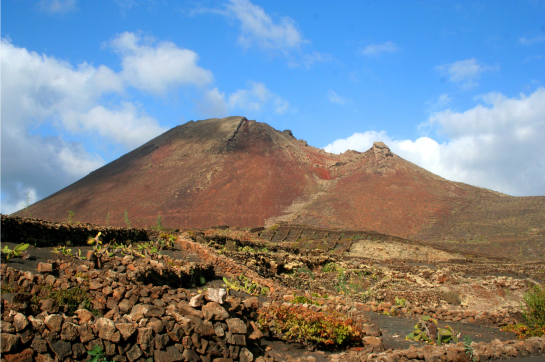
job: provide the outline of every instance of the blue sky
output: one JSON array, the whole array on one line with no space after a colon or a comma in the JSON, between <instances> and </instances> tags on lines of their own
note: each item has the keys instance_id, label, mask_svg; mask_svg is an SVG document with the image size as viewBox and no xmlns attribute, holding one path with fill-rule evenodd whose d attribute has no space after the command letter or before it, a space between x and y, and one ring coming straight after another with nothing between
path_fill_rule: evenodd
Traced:
<instances>
[{"instance_id":1,"label":"blue sky","mask_svg":"<svg viewBox=\"0 0 545 362\"><path fill-rule=\"evenodd\" d=\"M512 195L545 195L545 0L512 1L347 1L153 1L3 0L1 5L2 167L1 181L2 213L11 213L21 208L28 198L31 204L55 192L167 130L191 120L238 115L266 123L279 130L291 129L296 137L330 152L340 153L348 149L366 151L374 141L384 141L398 155L448 179L493 189Z\"/></svg>"}]
</instances>

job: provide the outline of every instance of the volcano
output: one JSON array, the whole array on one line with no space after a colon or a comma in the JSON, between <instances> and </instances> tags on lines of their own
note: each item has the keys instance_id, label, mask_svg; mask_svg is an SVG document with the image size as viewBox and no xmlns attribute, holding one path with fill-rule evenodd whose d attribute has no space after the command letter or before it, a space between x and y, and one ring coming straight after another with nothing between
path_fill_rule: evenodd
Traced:
<instances>
[{"instance_id":1,"label":"volcano","mask_svg":"<svg viewBox=\"0 0 545 362\"><path fill-rule=\"evenodd\" d=\"M28 212L35 217L50 220L66 220L68 211L73 211L77 221L116 226L126 226L125 214L133 225L141 227L155 224L159 214L164 225L179 228L225 225L244 227L269 226L280 223L326 228L375 231L395 236L425 240L461 239L512 240L529 237L544 241L545 197L513 197L489 190L443 179L392 153L385 143L377 142L366 152L347 151L340 155L328 153L294 137L290 130L278 131L266 124L239 117L229 117L222 119L208 119L177 126L116 160L98 169L71 185L17 213L21 217Z\"/></svg>"}]
</instances>

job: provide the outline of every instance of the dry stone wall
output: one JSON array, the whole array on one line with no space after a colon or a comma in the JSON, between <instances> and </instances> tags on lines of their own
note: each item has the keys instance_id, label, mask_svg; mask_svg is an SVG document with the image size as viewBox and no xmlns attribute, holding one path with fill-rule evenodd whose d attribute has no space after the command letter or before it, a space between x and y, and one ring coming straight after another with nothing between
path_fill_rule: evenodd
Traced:
<instances>
[{"instance_id":1,"label":"dry stone wall","mask_svg":"<svg viewBox=\"0 0 545 362\"><path fill-rule=\"evenodd\" d=\"M96 345L101 347L107 357L117 361L144 361L150 358L155 361L253 361L262 334L255 323L259 301L255 298L244 299L226 296L223 289L207 289L205 293L195 294L184 288L173 288L165 284L160 286L145 283L138 278L152 266L160 274L170 268L165 262L173 262L167 258L156 260L134 260L130 257L112 259L109 270L96 270L86 264L59 263L41 267L45 274L37 274L16 270L3 264L1 271L2 283L5 289L2 295L2 361L82 361L88 359L88 352ZM73 314L68 305L59 305L59 298L32 298L42 295L45 290L73 290L78 287L86 289L91 311L83 308L84 301ZM176 274L195 274L198 269L192 262L191 269L180 268ZM206 266L199 270L209 270ZM53 275L57 269L59 276Z\"/></svg>"},{"instance_id":2,"label":"dry stone wall","mask_svg":"<svg viewBox=\"0 0 545 362\"><path fill-rule=\"evenodd\" d=\"M12 217L5 215L1 215L1 238L3 242L24 243L40 247L64 245L69 241L71 245L86 245L88 239L94 237L100 232L103 242L108 243L114 239L119 242L124 242L128 240L135 241L151 240L153 234L152 230L129 228L105 227L93 224L89 224L54 222L38 219L16 217Z\"/></svg>"}]
</instances>

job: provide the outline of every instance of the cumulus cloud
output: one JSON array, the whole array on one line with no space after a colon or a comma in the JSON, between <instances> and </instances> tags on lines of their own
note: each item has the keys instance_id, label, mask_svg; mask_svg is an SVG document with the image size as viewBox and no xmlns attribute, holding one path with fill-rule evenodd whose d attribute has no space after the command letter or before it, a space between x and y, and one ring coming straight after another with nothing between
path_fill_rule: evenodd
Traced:
<instances>
[{"instance_id":1,"label":"cumulus cloud","mask_svg":"<svg viewBox=\"0 0 545 362\"><path fill-rule=\"evenodd\" d=\"M242 34L239 36L238 41L240 45L246 48L253 46L266 50L276 50L286 54L295 49L298 50L302 44L306 42L301 33L297 28L296 23L289 16L282 17L276 22L266 13L262 7L255 5L248 0L230 0L226 7L227 10L226 15L234 17L240 22Z\"/></svg>"},{"instance_id":2,"label":"cumulus cloud","mask_svg":"<svg viewBox=\"0 0 545 362\"><path fill-rule=\"evenodd\" d=\"M336 140L324 148L328 152L340 153L350 149L365 151L370 148L375 141L383 141L398 155L430 171L453 181L459 181L519 196L545 194L545 160L542 156L545 152L545 88L541 87L529 96L522 94L512 99L498 93L490 93L477 98L482 103L464 112L443 111L432 114L427 121L450 140L440 143L429 137L421 137L415 140L396 140L383 131L379 132L371 131L363 133L356 133L345 139Z\"/></svg>"},{"instance_id":3,"label":"cumulus cloud","mask_svg":"<svg viewBox=\"0 0 545 362\"><path fill-rule=\"evenodd\" d=\"M145 39L149 44L142 44L142 37L130 32L125 32L112 39L109 45L122 56L121 62L123 69L120 74L126 82L144 91L160 94L179 86L190 85L203 86L212 82L213 78L212 72L196 65L199 58L194 51L178 48L173 42L160 42L155 46L151 46L153 40Z\"/></svg>"},{"instance_id":4,"label":"cumulus cloud","mask_svg":"<svg viewBox=\"0 0 545 362\"><path fill-rule=\"evenodd\" d=\"M392 53L398 51L398 46L394 43L390 41L380 44L371 44L365 47L361 52L363 55L370 56L377 56L384 53Z\"/></svg>"},{"instance_id":5,"label":"cumulus cloud","mask_svg":"<svg viewBox=\"0 0 545 362\"><path fill-rule=\"evenodd\" d=\"M37 3L38 9L45 12L52 13L64 13L72 11L76 9L76 5L77 1L75 0L42 0Z\"/></svg>"},{"instance_id":6,"label":"cumulus cloud","mask_svg":"<svg viewBox=\"0 0 545 362\"><path fill-rule=\"evenodd\" d=\"M340 96L335 92L333 90L329 90L327 97L330 102L338 104L343 105L347 102L346 98Z\"/></svg>"},{"instance_id":7,"label":"cumulus cloud","mask_svg":"<svg viewBox=\"0 0 545 362\"><path fill-rule=\"evenodd\" d=\"M461 84L464 89L469 89L478 86L477 80L480 78L482 73L488 71L498 71L500 68L498 64L493 66L484 64L479 64L475 58L453 62L452 63L444 64L436 67L436 69L449 78L449 81Z\"/></svg>"},{"instance_id":8,"label":"cumulus cloud","mask_svg":"<svg viewBox=\"0 0 545 362\"><path fill-rule=\"evenodd\" d=\"M99 135L104 139L124 146L126 149L131 150L141 145L149 140L151 135L158 135L166 131L154 118L148 116L134 104L129 102L121 102L119 106L114 109L108 109L101 105L97 105L85 112L66 112L65 121L68 130L79 133L88 132L93 132Z\"/></svg>"},{"instance_id":9,"label":"cumulus cloud","mask_svg":"<svg viewBox=\"0 0 545 362\"><path fill-rule=\"evenodd\" d=\"M84 62L76 67L68 63L45 55L40 55L15 46L2 38L1 47L2 94L1 102L2 116L2 212L14 212L12 208L17 207L30 189L40 199L79 179L105 163L101 157L86 150L81 143L65 141L68 137L77 139L78 135L97 136L107 144L119 145L129 150L136 147L166 130L132 103L123 101L118 105L107 107L100 102L108 94L124 93L125 84L122 76L105 66L95 67ZM32 134L39 126L58 136L53 137Z\"/></svg>"}]
</instances>

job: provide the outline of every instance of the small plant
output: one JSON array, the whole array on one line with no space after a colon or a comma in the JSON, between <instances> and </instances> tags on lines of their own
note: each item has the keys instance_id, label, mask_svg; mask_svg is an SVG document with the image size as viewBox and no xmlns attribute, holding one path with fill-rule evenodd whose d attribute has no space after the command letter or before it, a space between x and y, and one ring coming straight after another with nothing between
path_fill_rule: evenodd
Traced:
<instances>
[{"instance_id":1,"label":"small plant","mask_svg":"<svg viewBox=\"0 0 545 362\"><path fill-rule=\"evenodd\" d=\"M159 231L163 229L162 223L162 219L160 213L157 218L155 229Z\"/></svg>"},{"instance_id":2,"label":"small plant","mask_svg":"<svg viewBox=\"0 0 545 362\"><path fill-rule=\"evenodd\" d=\"M396 305L397 308L401 308L405 307L407 300L405 298L401 298L395 297L395 301Z\"/></svg>"},{"instance_id":3,"label":"small plant","mask_svg":"<svg viewBox=\"0 0 545 362\"><path fill-rule=\"evenodd\" d=\"M406 340L423 341L430 343L435 343L436 334L437 326L437 320L434 319L428 316L423 316L415 326L413 332L412 332L406 336Z\"/></svg>"},{"instance_id":4,"label":"small plant","mask_svg":"<svg viewBox=\"0 0 545 362\"><path fill-rule=\"evenodd\" d=\"M262 295L266 296L269 292L271 290L267 287L260 286L256 281L252 281L243 275L241 274L236 278L227 279L226 277L223 277L224 285L228 293L229 290L242 291L248 294L253 295Z\"/></svg>"},{"instance_id":5,"label":"small plant","mask_svg":"<svg viewBox=\"0 0 545 362\"><path fill-rule=\"evenodd\" d=\"M108 360L105 356L103 349L99 345L95 345L92 349L87 352L90 356L94 356L90 360L90 362L108 362Z\"/></svg>"},{"instance_id":6,"label":"small plant","mask_svg":"<svg viewBox=\"0 0 545 362\"><path fill-rule=\"evenodd\" d=\"M173 247L175 242L177 238L177 235L168 233L162 233L159 237L158 242L158 246L160 250L164 249L168 249Z\"/></svg>"},{"instance_id":7,"label":"small plant","mask_svg":"<svg viewBox=\"0 0 545 362\"><path fill-rule=\"evenodd\" d=\"M72 225L73 221L74 221L75 213L72 211L67 211L68 213L67 223L70 225Z\"/></svg>"},{"instance_id":8,"label":"small plant","mask_svg":"<svg viewBox=\"0 0 545 362\"><path fill-rule=\"evenodd\" d=\"M539 285L535 285L527 291L524 295L524 301L526 305L523 311L523 316L527 323L531 327L545 327L545 286L541 287Z\"/></svg>"},{"instance_id":9,"label":"small plant","mask_svg":"<svg viewBox=\"0 0 545 362\"><path fill-rule=\"evenodd\" d=\"M124 215L125 222L128 228L131 228L131 223L128 217L128 212L129 211L125 210Z\"/></svg>"},{"instance_id":10,"label":"small plant","mask_svg":"<svg viewBox=\"0 0 545 362\"><path fill-rule=\"evenodd\" d=\"M339 268L336 263L332 262L325 264L322 268L322 270L324 273L337 272Z\"/></svg>"},{"instance_id":11,"label":"small plant","mask_svg":"<svg viewBox=\"0 0 545 362\"><path fill-rule=\"evenodd\" d=\"M84 256L82 256L81 249L80 250L79 248L77 253L75 253L74 257L80 260L86 260L86 257Z\"/></svg>"},{"instance_id":12,"label":"small plant","mask_svg":"<svg viewBox=\"0 0 545 362\"><path fill-rule=\"evenodd\" d=\"M446 328L438 328L438 332L437 343L439 346L443 343L448 343L451 341L455 342L453 343L458 343L459 334L455 333L451 327L447 326Z\"/></svg>"},{"instance_id":13,"label":"small plant","mask_svg":"<svg viewBox=\"0 0 545 362\"><path fill-rule=\"evenodd\" d=\"M243 247L239 247L238 250L239 252L243 252L256 253L256 250L255 250L249 246L245 246Z\"/></svg>"},{"instance_id":14,"label":"small plant","mask_svg":"<svg viewBox=\"0 0 545 362\"><path fill-rule=\"evenodd\" d=\"M270 231L274 231L278 230L279 226L278 224L274 224L276 225L272 225L269 229Z\"/></svg>"},{"instance_id":15,"label":"small plant","mask_svg":"<svg viewBox=\"0 0 545 362\"><path fill-rule=\"evenodd\" d=\"M18 245L13 249L9 249L7 245L2 249L1 250L2 253L6 254L6 259L7 261L12 258L21 256L25 250L29 247L29 244L22 243Z\"/></svg>"},{"instance_id":16,"label":"small plant","mask_svg":"<svg viewBox=\"0 0 545 362\"><path fill-rule=\"evenodd\" d=\"M432 318L428 316L423 316L415 326L413 332L406 336L406 340L423 341L432 344L440 345L444 343L448 343L451 341L458 343L459 334L456 334L450 326L446 326L446 328L437 328L437 320Z\"/></svg>"},{"instance_id":17,"label":"small plant","mask_svg":"<svg viewBox=\"0 0 545 362\"><path fill-rule=\"evenodd\" d=\"M298 268L297 271L299 273L303 273L307 274L312 278L310 279L315 279L315 277L312 271L307 268Z\"/></svg>"},{"instance_id":18,"label":"small plant","mask_svg":"<svg viewBox=\"0 0 545 362\"><path fill-rule=\"evenodd\" d=\"M466 336L463 341L465 352L466 354L472 362L476 362L478 360L477 359L474 355L473 349L471 345L472 345L472 341L470 336Z\"/></svg>"},{"instance_id":19,"label":"small plant","mask_svg":"<svg viewBox=\"0 0 545 362\"><path fill-rule=\"evenodd\" d=\"M57 253L61 254L65 256L72 256L71 249L69 249L65 246L60 246L58 247L53 249L52 253Z\"/></svg>"},{"instance_id":20,"label":"small plant","mask_svg":"<svg viewBox=\"0 0 545 362\"><path fill-rule=\"evenodd\" d=\"M108 213L106 217L106 226L109 227L110 225L110 213Z\"/></svg>"},{"instance_id":21,"label":"small plant","mask_svg":"<svg viewBox=\"0 0 545 362\"><path fill-rule=\"evenodd\" d=\"M291 302L291 303L296 304L306 304L321 305L311 299L310 299L305 296L295 296Z\"/></svg>"},{"instance_id":22,"label":"small plant","mask_svg":"<svg viewBox=\"0 0 545 362\"><path fill-rule=\"evenodd\" d=\"M443 293L443 299L448 303L454 305L459 305L461 304L461 300L459 295L458 294L458 293L452 291L448 291Z\"/></svg>"}]
</instances>

